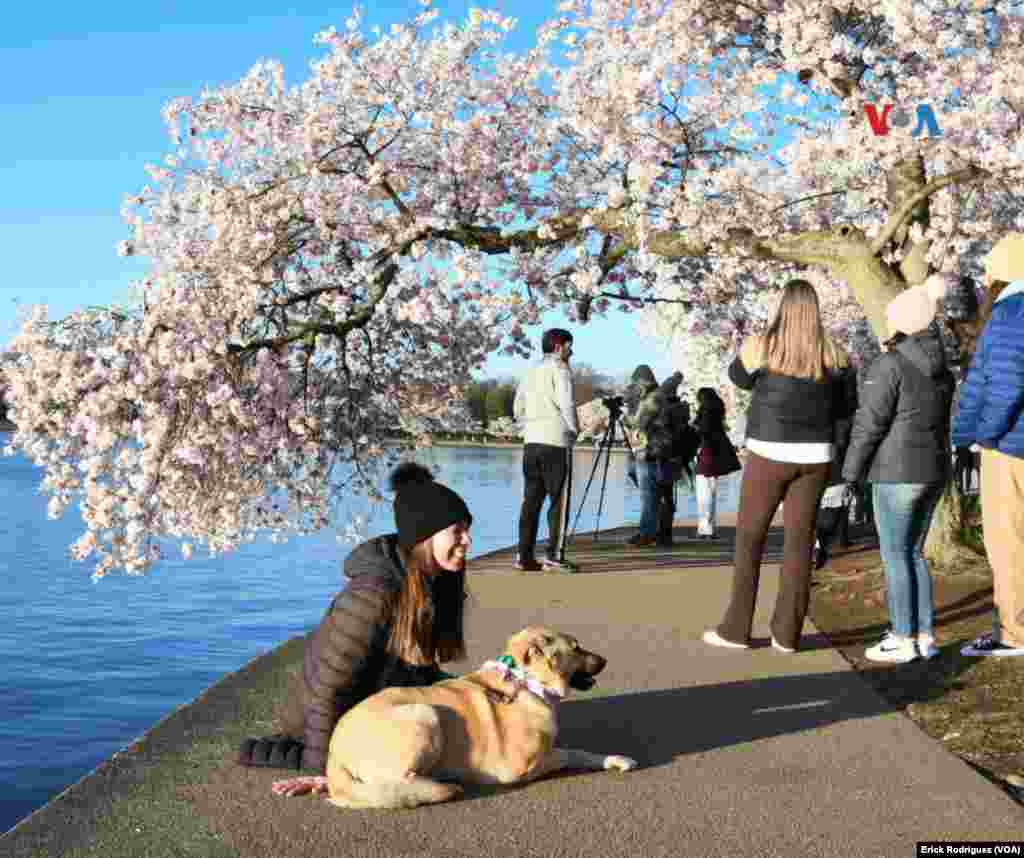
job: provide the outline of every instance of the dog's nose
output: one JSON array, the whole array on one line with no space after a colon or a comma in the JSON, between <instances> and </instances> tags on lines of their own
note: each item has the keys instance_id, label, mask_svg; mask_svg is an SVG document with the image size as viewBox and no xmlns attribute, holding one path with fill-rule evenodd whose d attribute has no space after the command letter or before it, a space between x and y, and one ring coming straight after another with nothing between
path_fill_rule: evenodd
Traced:
<instances>
[{"instance_id":1,"label":"dog's nose","mask_svg":"<svg viewBox=\"0 0 1024 858\"><path fill-rule=\"evenodd\" d=\"M588 671L593 675L597 675L604 669L608 661L603 657L594 653L590 653L591 663L591 669Z\"/></svg>"}]
</instances>

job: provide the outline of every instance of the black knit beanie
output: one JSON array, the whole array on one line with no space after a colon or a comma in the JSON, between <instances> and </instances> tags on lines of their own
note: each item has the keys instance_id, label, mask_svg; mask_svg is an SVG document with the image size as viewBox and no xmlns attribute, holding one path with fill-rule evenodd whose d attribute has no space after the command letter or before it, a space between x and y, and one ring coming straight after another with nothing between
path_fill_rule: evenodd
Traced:
<instances>
[{"instance_id":1,"label":"black knit beanie","mask_svg":"<svg viewBox=\"0 0 1024 858\"><path fill-rule=\"evenodd\" d=\"M394 511L399 546L407 549L460 521L472 522L472 517L463 499L450 488L434 481L429 470L415 462L405 462L392 472L390 479L391 489L395 492Z\"/></svg>"}]
</instances>

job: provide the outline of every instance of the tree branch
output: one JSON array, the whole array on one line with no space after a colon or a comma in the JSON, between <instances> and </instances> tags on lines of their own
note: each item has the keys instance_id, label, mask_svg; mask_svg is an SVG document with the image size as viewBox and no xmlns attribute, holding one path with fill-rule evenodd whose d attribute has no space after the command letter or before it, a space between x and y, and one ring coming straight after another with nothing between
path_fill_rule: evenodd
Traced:
<instances>
[{"instance_id":1,"label":"tree branch","mask_svg":"<svg viewBox=\"0 0 1024 858\"><path fill-rule=\"evenodd\" d=\"M227 348L229 353L235 354L257 351L264 347L275 349L304 339L310 335L322 334L336 337L343 340L351 331L364 328L373 317L376 307L384 297L399 269L397 263L392 262L378 274L370 288L366 301L357 307L345 321L334 325L322 324L305 324L297 331L274 338L252 341L243 345L229 344Z\"/></svg>"},{"instance_id":2,"label":"tree branch","mask_svg":"<svg viewBox=\"0 0 1024 858\"><path fill-rule=\"evenodd\" d=\"M890 217L871 245L871 253L878 255L896 234L918 205L940 190L951 185L970 182L991 175L986 171L972 165L964 169L944 175L927 183L916 193L906 199Z\"/></svg>"}]
</instances>

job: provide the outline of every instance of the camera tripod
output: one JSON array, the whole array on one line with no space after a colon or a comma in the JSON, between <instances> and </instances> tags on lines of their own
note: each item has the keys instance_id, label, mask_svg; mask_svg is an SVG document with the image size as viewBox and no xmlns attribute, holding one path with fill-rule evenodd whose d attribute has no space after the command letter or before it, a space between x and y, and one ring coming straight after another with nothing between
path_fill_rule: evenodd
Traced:
<instances>
[{"instance_id":1,"label":"camera tripod","mask_svg":"<svg viewBox=\"0 0 1024 858\"><path fill-rule=\"evenodd\" d=\"M591 486L603 455L603 467L598 506L592 540L597 541L600 530L600 520L606 490L608 470L610 459L610 450L614 443L616 431L622 418L622 404L613 399L602 401L609 412L609 420L607 429L598 448L591 471L580 502L574 522L571 535L574 536ZM626 433L623 428L622 437L631 456L633 451ZM636 478L631 475L632 480L636 485Z\"/></svg>"}]
</instances>

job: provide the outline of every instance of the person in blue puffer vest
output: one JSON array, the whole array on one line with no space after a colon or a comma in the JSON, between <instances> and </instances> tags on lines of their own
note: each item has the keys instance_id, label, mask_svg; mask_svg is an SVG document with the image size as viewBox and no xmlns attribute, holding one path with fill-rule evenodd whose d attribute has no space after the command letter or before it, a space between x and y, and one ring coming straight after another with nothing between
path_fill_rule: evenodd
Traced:
<instances>
[{"instance_id":1,"label":"person in blue puffer vest","mask_svg":"<svg viewBox=\"0 0 1024 858\"><path fill-rule=\"evenodd\" d=\"M965 655L996 656L1024 655L1024 234L1012 233L998 242L986 259L986 279L1007 282L994 303L991 315L981 334L973 358L959 394L958 408L952 429L952 442L958 447L976 444L981 448L981 498L984 541L993 576L995 613L994 632L978 638L960 651Z\"/></svg>"}]
</instances>

